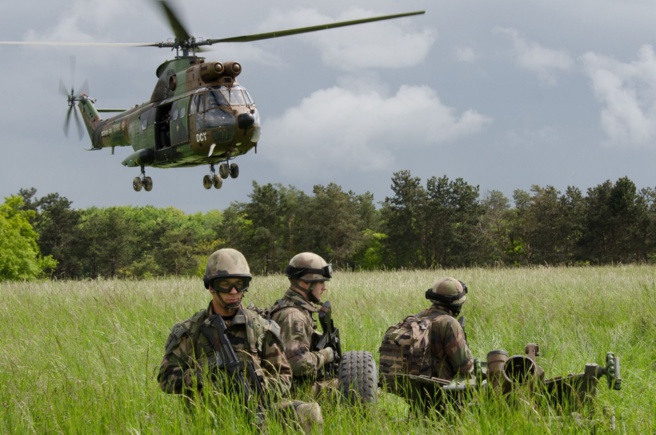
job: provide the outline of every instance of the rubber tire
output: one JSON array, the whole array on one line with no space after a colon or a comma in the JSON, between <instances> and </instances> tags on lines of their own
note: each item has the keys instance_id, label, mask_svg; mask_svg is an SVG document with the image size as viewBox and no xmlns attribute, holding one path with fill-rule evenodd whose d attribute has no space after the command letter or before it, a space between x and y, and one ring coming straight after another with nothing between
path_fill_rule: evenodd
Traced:
<instances>
[{"instance_id":1,"label":"rubber tire","mask_svg":"<svg viewBox=\"0 0 656 435\"><path fill-rule=\"evenodd\" d=\"M223 183L223 179L217 174L216 173L213 177L213 185L215 189L219 189L221 188Z\"/></svg>"},{"instance_id":2,"label":"rubber tire","mask_svg":"<svg viewBox=\"0 0 656 435\"><path fill-rule=\"evenodd\" d=\"M203 178L203 186L205 189L209 189L211 188L213 184L212 177L209 175L205 175Z\"/></svg>"},{"instance_id":3,"label":"rubber tire","mask_svg":"<svg viewBox=\"0 0 656 435\"><path fill-rule=\"evenodd\" d=\"M221 178L226 179L229 177L230 173L230 168L228 164L226 163L222 163L219 167L219 176L220 174Z\"/></svg>"},{"instance_id":4,"label":"rubber tire","mask_svg":"<svg viewBox=\"0 0 656 435\"><path fill-rule=\"evenodd\" d=\"M238 177L239 175L239 166L235 163L231 163L230 166L230 177L234 179Z\"/></svg>"},{"instance_id":5,"label":"rubber tire","mask_svg":"<svg viewBox=\"0 0 656 435\"><path fill-rule=\"evenodd\" d=\"M143 181L143 186L146 192L147 191L151 191L153 186L152 178L150 177L145 177Z\"/></svg>"},{"instance_id":6,"label":"rubber tire","mask_svg":"<svg viewBox=\"0 0 656 435\"><path fill-rule=\"evenodd\" d=\"M340 363L338 373L338 386L339 390L349 402L354 403L358 402L367 403L372 403L376 401L377 395L378 380L376 364L373 355L367 351L348 351L343 354Z\"/></svg>"},{"instance_id":7,"label":"rubber tire","mask_svg":"<svg viewBox=\"0 0 656 435\"><path fill-rule=\"evenodd\" d=\"M141 191L143 185L142 181L140 177L135 177L133 180L133 189L137 192Z\"/></svg>"}]
</instances>

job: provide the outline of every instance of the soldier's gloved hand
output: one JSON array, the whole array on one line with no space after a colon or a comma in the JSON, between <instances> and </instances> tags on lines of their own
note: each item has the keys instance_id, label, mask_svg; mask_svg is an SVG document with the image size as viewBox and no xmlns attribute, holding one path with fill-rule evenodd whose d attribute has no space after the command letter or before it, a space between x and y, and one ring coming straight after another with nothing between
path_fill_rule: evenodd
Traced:
<instances>
[{"instance_id":1,"label":"soldier's gloved hand","mask_svg":"<svg viewBox=\"0 0 656 435\"><path fill-rule=\"evenodd\" d=\"M322 356L324 361L323 363L324 365L332 362L335 360L335 356L334 351L331 347L327 347L325 348L320 350L319 352Z\"/></svg>"}]
</instances>

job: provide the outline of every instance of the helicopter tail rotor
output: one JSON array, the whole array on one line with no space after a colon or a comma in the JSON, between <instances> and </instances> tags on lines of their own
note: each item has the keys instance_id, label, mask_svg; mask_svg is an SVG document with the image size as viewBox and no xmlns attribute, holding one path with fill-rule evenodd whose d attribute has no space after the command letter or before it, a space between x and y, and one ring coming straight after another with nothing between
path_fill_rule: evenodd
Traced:
<instances>
[{"instance_id":1,"label":"helicopter tail rotor","mask_svg":"<svg viewBox=\"0 0 656 435\"><path fill-rule=\"evenodd\" d=\"M75 79L75 56L70 56L71 76L71 88L69 92L61 79L60 78L59 87L60 93L67 98L68 109L63 128L64 134L68 137L71 115L72 113L78 132L79 140L82 140L84 132L83 127L76 109L76 103L86 98L88 93L88 82L85 80L78 94L76 94L73 86Z\"/></svg>"}]
</instances>

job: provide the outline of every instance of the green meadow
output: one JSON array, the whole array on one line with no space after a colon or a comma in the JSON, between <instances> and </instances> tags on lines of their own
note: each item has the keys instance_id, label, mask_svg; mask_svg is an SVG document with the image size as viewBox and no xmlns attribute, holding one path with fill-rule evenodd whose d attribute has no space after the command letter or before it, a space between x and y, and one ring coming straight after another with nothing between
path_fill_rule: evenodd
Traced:
<instances>
[{"instance_id":1,"label":"green meadow","mask_svg":"<svg viewBox=\"0 0 656 435\"><path fill-rule=\"evenodd\" d=\"M469 343L475 356L484 361L488 350L505 349L512 355L522 354L526 344L533 341L541 346L538 361L548 378L582 372L586 363L605 364L605 353L612 350L621 360L622 390L609 390L602 376L595 400L582 419L535 403L529 396L510 401L481 395L457 412L418 418L410 414L404 400L382 391L376 404L370 408L352 407L338 401L322 401L325 434L443 432L461 434L554 433L610 433L610 416L614 414L614 433L643 434L656 433L656 268L649 266L618 266L608 267L504 269L477 269L383 272L337 272L324 296L333 305L333 318L341 333L343 350L366 350L378 357L378 346L387 327L428 306L423 293L440 276L453 276L466 282L470 291L463 311ZM210 299L199 278L138 281L118 280L0 283L0 433L103 433L120 434L255 433L262 430L251 427L237 405L225 397L207 406L187 408L180 398L162 393L155 378L171 326L205 307ZM263 307L271 305L288 287L284 275L255 276L244 302ZM297 431L293 422L274 415L266 421L264 431L271 434Z\"/></svg>"}]
</instances>

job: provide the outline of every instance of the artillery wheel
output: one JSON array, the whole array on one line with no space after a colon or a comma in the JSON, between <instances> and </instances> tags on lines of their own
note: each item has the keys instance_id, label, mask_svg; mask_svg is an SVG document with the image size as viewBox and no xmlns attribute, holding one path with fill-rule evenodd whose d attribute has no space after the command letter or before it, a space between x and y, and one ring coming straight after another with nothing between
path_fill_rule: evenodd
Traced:
<instances>
[{"instance_id":1,"label":"artillery wheel","mask_svg":"<svg viewBox=\"0 0 656 435\"><path fill-rule=\"evenodd\" d=\"M143 181L143 186L146 192L147 191L151 191L153 186L153 182L151 177L145 177L145 178Z\"/></svg>"},{"instance_id":2,"label":"artillery wheel","mask_svg":"<svg viewBox=\"0 0 656 435\"><path fill-rule=\"evenodd\" d=\"M230 166L230 177L234 179L238 177L239 175L239 166L235 163L231 163Z\"/></svg>"},{"instance_id":3,"label":"artillery wheel","mask_svg":"<svg viewBox=\"0 0 656 435\"><path fill-rule=\"evenodd\" d=\"M213 184L212 177L209 175L205 175L203 178L203 186L205 189L209 189L211 188Z\"/></svg>"},{"instance_id":4,"label":"artillery wheel","mask_svg":"<svg viewBox=\"0 0 656 435\"><path fill-rule=\"evenodd\" d=\"M340 362L338 374L338 387L341 393L352 403L359 401L363 403L374 403L377 397L377 389L378 381L376 365L373 355L367 351L349 351L344 353Z\"/></svg>"},{"instance_id":5,"label":"artillery wheel","mask_svg":"<svg viewBox=\"0 0 656 435\"><path fill-rule=\"evenodd\" d=\"M215 189L220 189L222 186L223 180L219 175L215 174L213 177L213 185Z\"/></svg>"},{"instance_id":6,"label":"artillery wheel","mask_svg":"<svg viewBox=\"0 0 656 435\"><path fill-rule=\"evenodd\" d=\"M230 166L226 163L222 163L219 167L219 173L221 177L221 178L226 179L230 174Z\"/></svg>"},{"instance_id":7,"label":"artillery wheel","mask_svg":"<svg viewBox=\"0 0 656 435\"><path fill-rule=\"evenodd\" d=\"M133 189L138 192L141 191L143 185L140 177L135 177L133 180Z\"/></svg>"}]
</instances>

